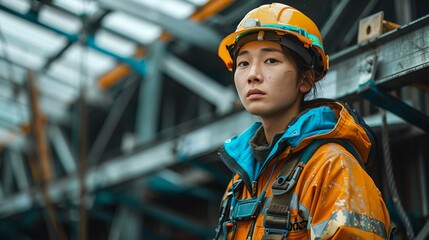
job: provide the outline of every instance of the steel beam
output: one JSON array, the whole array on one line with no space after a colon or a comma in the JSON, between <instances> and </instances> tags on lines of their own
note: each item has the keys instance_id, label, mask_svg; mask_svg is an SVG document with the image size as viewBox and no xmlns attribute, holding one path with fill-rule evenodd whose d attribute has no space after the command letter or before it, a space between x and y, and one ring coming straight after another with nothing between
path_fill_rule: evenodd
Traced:
<instances>
[{"instance_id":1,"label":"steel beam","mask_svg":"<svg viewBox=\"0 0 429 240\"><path fill-rule=\"evenodd\" d=\"M331 13L329 17L325 22L322 28L321 29L321 34L323 38L330 32L333 26L338 20L340 16L344 11L350 1L351 0L343 0L339 2L340 3L334 6L336 6L332 13Z\"/></svg>"},{"instance_id":2,"label":"steel beam","mask_svg":"<svg viewBox=\"0 0 429 240\"><path fill-rule=\"evenodd\" d=\"M12 159L8 158L4 161L3 162L3 178L2 176L3 184L3 194L6 196L11 194L13 185L13 174L11 160Z\"/></svg>"},{"instance_id":3,"label":"steel beam","mask_svg":"<svg viewBox=\"0 0 429 240\"><path fill-rule=\"evenodd\" d=\"M45 125L43 122L43 117L40 106L40 102L39 93L35 83L37 77L35 72L29 70L28 77L28 99L30 107L31 113L31 121L32 133L33 133L36 146L37 158L37 163L40 167L40 174L41 182L47 182L51 180L53 176L51 165L51 160L49 154L48 145L45 130Z\"/></svg>"},{"instance_id":4,"label":"steel beam","mask_svg":"<svg viewBox=\"0 0 429 240\"><path fill-rule=\"evenodd\" d=\"M359 95L367 99L373 104L377 106L387 110L397 115L413 125L418 127L427 133L429 133L429 117L425 114L417 110L399 99L388 94L376 87L374 81L369 80L369 81L362 85L361 89L359 89Z\"/></svg>"},{"instance_id":5,"label":"steel beam","mask_svg":"<svg viewBox=\"0 0 429 240\"><path fill-rule=\"evenodd\" d=\"M188 195L200 198L205 200L211 202L217 203L221 197L221 193L216 192L206 188L197 186L198 183L203 184L208 181L213 180L208 175L206 171L199 170L193 169L182 174L177 173L171 170L166 169L162 171L149 179L148 180L148 186L154 190L160 192L164 192L169 195L173 195L176 194L181 196Z\"/></svg>"},{"instance_id":6,"label":"steel beam","mask_svg":"<svg viewBox=\"0 0 429 240\"><path fill-rule=\"evenodd\" d=\"M99 203L104 204L117 203L128 207L135 211L151 217L155 218L164 223L181 228L190 233L201 236L205 239L212 235L213 230L191 219L187 218L169 210L158 207L152 203L145 202L129 194L122 193L120 194L108 192L103 192L98 194L100 199Z\"/></svg>"},{"instance_id":7,"label":"steel beam","mask_svg":"<svg viewBox=\"0 0 429 240\"><path fill-rule=\"evenodd\" d=\"M30 11L30 12L24 14L7 7L1 4L0 5L0 10L2 10L16 16L26 20L35 24L43 27L57 33L58 34L64 36L71 41L76 41L80 38L78 34L71 34L66 32L62 30L41 22L38 20L37 15L36 15Z\"/></svg>"},{"instance_id":8,"label":"steel beam","mask_svg":"<svg viewBox=\"0 0 429 240\"><path fill-rule=\"evenodd\" d=\"M16 63L11 63L10 59L6 59L4 56L0 56L0 79L4 79L8 81L9 82L19 84L23 83L25 80L26 75L27 71L22 64Z\"/></svg>"},{"instance_id":9,"label":"steel beam","mask_svg":"<svg viewBox=\"0 0 429 240\"><path fill-rule=\"evenodd\" d=\"M243 1L233 9L229 10L226 14L219 15L221 14L216 15L209 19L208 20L209 24L215 24L219 26L226 26L232 24L230 23L238 22L241 18L243 16L252 9L259 4L260 4L260 0L246 0L248 1ZM228 5L235 1L236 0L229 0ZM214 2L221 2L219 1L211 0Z\"/></svg>"},{"instance_id":10,"label":"steel beam","mask_svg":"<svg viewBox=\"0 0 429 240\"><path fill-rule=\"evenodd\" d=\"M86 46L98 51L106 55L116 59L127 64L137 72L143 75L145 74L145 62L140 59L137 59L121 56L108 50L101 47L96 44L93 35L89 35L84 42ZM29 13L27 14L23 14L0 4L0 9L11 14L26 20L32 23L50 30L58 34L67 38L69 42L76 42L82 38L81 34L76 33L72 34L64 31L48 24L43 23L38 20L34 15Z\"/></svg>"},{"instance_id":11,"label":"steel beam","mask_svg":"<svg viewBox=\"0 0 429 240\"><path fill-rule=\"evenodd\" d=\"M87 191L90 192L96 189L100 189L115 185L157 172L162 169L187 161L208 152L216 151L222 142L226 139L245 130L245 128L257 119L246 112L240 112L213 123L177 138L160 143L156 145L128 155L112 159L88 170L86 181ZM34 206L33 200L41 204L42 197L37 193L33 196L29 196L28 192L21 191L17 194L4 199L0 204L0 218L19 212L27 210ZM61 201L66 195L73 199L77 198L79 189L77 176L70 176L70 177L50 183L48 191L49 195L53 201Z\"/></svg>"},{"instance_id":12,"label":"steel beam","mask_svg":"<svg viewBox=\"0 0 429 240\"><path fill-rule=\"evenodd\" d=\"M11 100L2 98L0 98L0 116L4 121L16 126L17 125L22 125L29 122L29 112L27 106L16 101Z\"/></svg>"},{"instance_id":13,"label":"steel beam","mask_svg":"<svg viewBox=\"0 0 429 240\"><path fill-rule=\"evenodd\" d=\"M51 124L48 128L48 129L47 133L51 143L56 150L57 153L59 157L59 159L67 175L71 175L75 173L77 168L76 163L73 156L72 151L65 137L61 130L57 125L53 125Z\"/></svg>"},{"instance_id":14,"label":"steel beam","mask_svg":"<svg viewBox=\"0 0 429 240\"><path fill-rule=\"evenodd\" d=\"M230 4L236 0L209 0L205 5L201 7L193 14L189 18L191 21L200 22L205 20L209 18L212 19L215 17L211 17L223 9ZM123 78L130 73L130 69L126 67L125 63L120 65L99 79L99 83L106 88L111 85L112 82L115 82ZM106 30L125 38L129 40L135 41L129 37L117 32L110 29ZM141 48L136 51L135 55L138 56L143 55L140 51L145 50ZM167 34L162 34L158 40L165 41L163 37ZM254 2L259 0L249 0L242 4L246 4L249 2ZM104 82L109 82L109 84L105 84ZM169 39L172 37L167 37L165 38Z\"/></svg>"},{"instance_id":15,"label":"steel beam","mask_svg":"<svg viewBox=\"0 0 429 240\"><path fill-rule=\"evenodd\" d=\"M400 87L422 80L426 80L429 73L429 63L428 59L429 45L429 21L429 16L381 36L345 50L333 56L330 72L324 81L329 84L324 86L324 92L332 91L331 98L349 98L357 95L359 84L361 62L369 55L377 54L379 61L375 82L380 88L393 89ZM148 175L176 164L182 163L205 153L216 151L225 139L240 133L257 119L244 112L240 112L225 117L215 122L171 140L166 140L149 148L141 149L137 152L106 161L98 167L90 169L86 181L88 191L105 188ZM14 196L10 196L0 203L0 217L26 210L32 207L31 198L23 191ZM76 176L50 183L49 193L54 201L60 201L64 196L77 197L78 186ZM36 199L40 199L40 196L36 195Z\"/></svg>"},{"instance_id":16,"label":"steel beam","mask_svg":"<svg viewBox=\"0 0 429 240\"><path fill-rule=\"evenodd\" d=\"M128 57L124 57L117 54L101 47L96 44L94 35L90 35L89 37L88 35L86 42L86 46L88 46L106 55L125 63L131 67L134 70L142 75L146 75L146 66L145 61L144 61L140 59L136 59Z\"/></svg>"},{"instance_id":17,"label":"steel beam","mask_svg":"<svg viewBox=\"0 0 429 240\"><path fill-rule=\"evenodd\" d=\"M163 68L166 74L193 92L209 102L216 106L218 113L225 113L232 109L236 94L233 90L223 86L183 61L176 57L170 54L171 55L166 56L163 63Z\"/></svg>"},{"instance_id":18,"label":"steel beam","mask_svg":"<svg viewBox=\"0 0 429 240\"><path fill-rule=\"evenodd\" d=\"M427 239L427 238L429 235L429 220L428 220L420 231L415 239L416 240L422 240Z\"/></svg>"},{"instance_id":19,"label":"steel beam","mask_svg":"<svg viewBox=\"0 0 429 240\"><path fill-rule=\"evenodd\" d=\"M29 182L28 177L26 171L24 167L24 164L22 156L18 153L12 150L8 150L9 160L11 161L13 173L14 173L16 182L18 187L18 190L23 191L25 191L29 189Z\"/></svg>"},{"instance_id":20,"label":"steel beam","mask_svg":"<svg viewBox=\"0 0 429 240\"><path fill-rule=\"evenodd\" d=\"M396 23L403 24L410 22L412 19L412 1L406 0L394 0L395 13L397 21L399 21Z\"/></svg>"},{"instance_id":21,"label":"steel beam","mask_svg":"<svg viewBox=\"0 0 429 240\"><path fill-rule=\"evenodd\" d=\"M429 73L429 40L429 15L409 24L381 35L375 38L351 47L331 56L331 66L324 80L320 81L325 97L338 98L349 98L356 97L360 79L362 62L369 56L376 55L378 60L378 66L376 70L375 82L377 86L384 90L390 90L399 88L419 81L426 80Z\"/></svg>"},{"instance_id":22,"label":"steel beam","mask_svg":"<svg viewBox=\"0 0 429 240\"><path fill-rule=\"evenodd\" d=\"M211 17L225 8L235 1L236 0L208 0L204 5L198 8L197 9L190 17L191 20L196 21L198 22L203 21ZM249 0L245 2L253 1L255 0ZM243 4L245 4L244 1Z\"/></svg>"},{"instance_id":23,"label":"steel beam","mask_svg":"<svg viewBox=\"0 0 429 240\"><path fill-rule=\"evenodd\" d=\"M357 30L358 28L359 21L354 21L353 25L349 28L349 30L346 34L343 41L343 45L347 45L348 46L352 41L354 36L355 37L357 34L356 28ZM362 11L357 19L361 19L369 15L370 13L378 3L381 0L371 0L365 7L363 11Z\"/></svg>"},{"instance_id":24,"label":"steel beam","mask_svg":"<svg viewBox=\"0 0 429 240\"><path fill-rule=\"evenodd\" d=\"M192 43L202 48L215 52L217 51L217 47L221 39L218 33L208 28L187 20L178 19L165 14L144 4L138 3L137 1L129 0L118 1L114 0L100 0L99 2L101 6L109 9L122 11L133 15L145 20L159 25L168 32L180 39L184 41Z\"/></svg>"},{"instance_id":25,"label":"steel beam","mask_svg":"<svg viewBox=\"0 0 429 240\"><path fill-rule=\"evenodd\" d=\"M161 70L159 67L165 55L166 45L164 41L156 41L152 46L149 58L148 60L150 64L147 75L140 84L139 103L137 111L136 131L138 139L140 143L146 142L154 138L158 130L159 114L161 104L162 88L163 80L161 76Z\"/></svg>"},{"instance_id":26,"label":"steel beam","mask_svg":"<svg viewBox=\"0 0 429 240\"><path fill-rule=\"evenodd\" d=\"M140 239L140 229L141 223L139 214L132 209L128 207L124 206L120 206L116 213L112 222L111 227L109 233L109 240L134 239Z\"/></svg>"},{"instance_id":27,"label":"steel beam","mask_svg":"<svg viewBox=\"0 0 429 240\"><path fill-rule=\"evenodd\" d=\"M118 123L120 119L121 119L126 108L133 96L137 87L137 79L128 79L132 82L123 89L121 93L117 98L113 105L98 134L88 154L88 162L91 164L96 164L100 159Z\"/></svg>"},{"instance_id":28,"label":"steel beam","mask_svg":"<svg viewBox=\"0 0 429 240\"><path fill-rule=\"evenodd\" d=\"M2 181L0 181L0 201L3 201L4 195L2 183Z\"/></svg>"}]
</instances>

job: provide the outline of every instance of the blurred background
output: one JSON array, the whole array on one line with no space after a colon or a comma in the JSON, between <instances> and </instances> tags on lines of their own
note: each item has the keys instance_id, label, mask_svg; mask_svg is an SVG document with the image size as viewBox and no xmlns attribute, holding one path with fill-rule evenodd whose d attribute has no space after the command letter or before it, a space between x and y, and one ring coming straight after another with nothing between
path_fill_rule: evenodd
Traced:
<instances>
[{"instance_id":1,"label":"blurred background","mask_svg":"<svg viewBox=\"0 0 429 240\"><path fill-rule=\"evenodd\" d=\"M217 56L217 47L222 38L233 31L245 13L258 6L273 1L249 0L0 0L0 239L211 239L217 225L219 204L226 186L232 174L218 159L217 150L227 138L240 133L256 119L243 110L235 93L231 75ZM367 169L383 194L393 220L400 228L397 239L429 239L428 165L429 99L429 2L416 0L291 0L283 2L299 9L315 21L322 33L326 51L331 57L331 69L322 84L319 96L335 98L347 101L360 112L379 135L381 156ZM381 29L373 36L374 26L360 20L381 12ZM375 80L375 87L365 88L358 84L370 79ZM358 43L358 34L369 35Z\"/></svg>"}]
</instances>

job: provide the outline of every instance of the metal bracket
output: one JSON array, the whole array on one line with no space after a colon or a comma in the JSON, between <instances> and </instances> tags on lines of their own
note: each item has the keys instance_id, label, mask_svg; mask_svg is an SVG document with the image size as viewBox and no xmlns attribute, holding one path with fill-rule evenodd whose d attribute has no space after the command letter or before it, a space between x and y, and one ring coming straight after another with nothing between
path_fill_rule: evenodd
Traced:
<instances>
[{"instance_id":1,"label":"metal bracket","mask_svg":"<svg viewBox=\"0 0 429 240\"><path fill-rule=\"evenodd\" d=\"M360 76L359 79L359 86L357 92L358 94L368 100L373 104L377 106L387 110L395 114L403 119L409 123L419 128L428 133L429 133L429 117L418 110L410 106L399 99L396 98L385 92L379 88L374 80L375 72L377 64L377 59L376 55L372 55L365 58L362 63L359 69Z\"/></svg>"}]
</instances>

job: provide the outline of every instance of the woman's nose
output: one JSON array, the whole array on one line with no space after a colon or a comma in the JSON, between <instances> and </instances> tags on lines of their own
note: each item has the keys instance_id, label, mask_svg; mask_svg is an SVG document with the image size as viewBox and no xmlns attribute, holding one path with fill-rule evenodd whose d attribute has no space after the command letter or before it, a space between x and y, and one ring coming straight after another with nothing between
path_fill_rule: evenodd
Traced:
<instances>
[{"instance_id":1,"label":"woman's nose","mask_svg":"<svg viewBox=\"0 0 429 240\"><path fill-rule=\"evenodd\" d=\"M255 64L250 67L250 68L248 76L248 80L247 80L249 84L254 83L261 83L263 80L262 75L260 69L260 67L256 64Z\"/></svg>"}]
</instances>

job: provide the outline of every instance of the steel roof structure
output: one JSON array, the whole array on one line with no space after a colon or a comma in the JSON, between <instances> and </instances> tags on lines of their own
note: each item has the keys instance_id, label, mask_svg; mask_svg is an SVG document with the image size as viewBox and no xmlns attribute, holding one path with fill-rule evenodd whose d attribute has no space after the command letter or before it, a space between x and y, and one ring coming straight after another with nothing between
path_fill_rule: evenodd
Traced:
<instances>
[{"instance_id":1,"label":"steel roof structure","mask_svg":"<svg viewBox=\"0 0 429 240\"><path fill-rule=\"evenodd\" d=\"M120 0L0 0L0 182L0 235L10 239L209 239L216 225L219 202L231 174L217 158L216 151L225 139L244 130L255 118L242 110L235 92L231 75L217 56L217 48L221 38L234 30L241 17L252 8L273 1L251 0ZM423 1L338 0L314 1L291 0L282 2L296 7L311 17L321 29L327 53L331 55L332 67L326 79L327 96L353 101L368 115L374 112L357 94L360 72L357 66L375 51L382 57L376 77L382 89L392 91L411 85L427 85L428 61L428 23L429 4ZM400 29L364 43L356 43L359 19L383 10L385 19L403 25ZM427 141L425 115L421 123L405 123L408 117L389 115L395 131L407 139L422 138L420 150ZM428 205L420 204L423 209L420 218L429 217ZM419 179L421 189L427 188L427 179ZM381 122L368 119L377 129ZM418 94L421 99L429 99L423 92ZM420 170L428 168L419 160ZM427 189L420 199L425 203ZM380 175L376 182L382 184L383 180ZM407 207L412 211L421 208ZM414 200L407 200L410 207Z\"/></svg>"}]
</instances>

